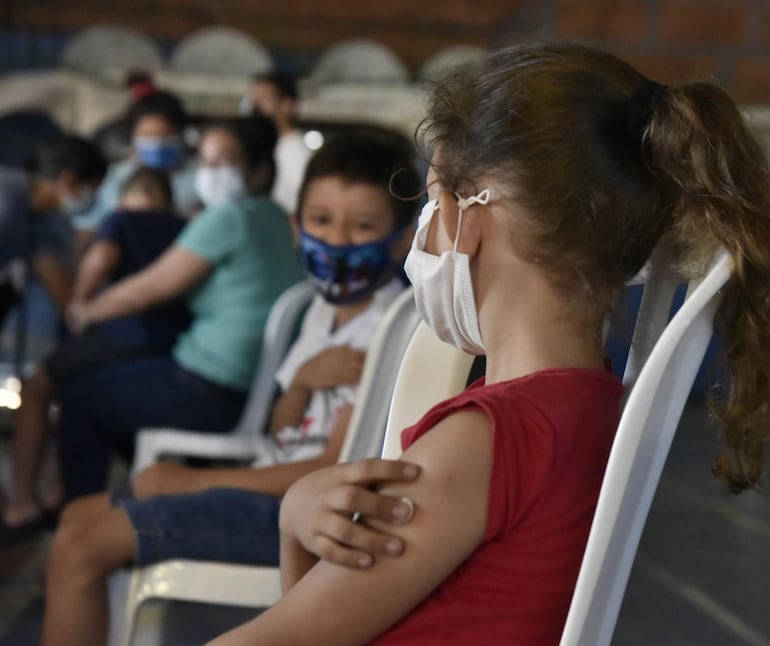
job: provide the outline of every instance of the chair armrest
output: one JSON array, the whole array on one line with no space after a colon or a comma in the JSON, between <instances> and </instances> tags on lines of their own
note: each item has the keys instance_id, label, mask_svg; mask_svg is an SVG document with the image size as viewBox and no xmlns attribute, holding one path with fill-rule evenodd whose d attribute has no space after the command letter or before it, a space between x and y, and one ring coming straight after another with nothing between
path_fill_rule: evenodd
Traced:
<instances>
[{"instance_id":1,"label":"chair armrest","mask_svg":"<svg viewBox=\"0 0 770 646\"><path fill-rule=\"evenodd\" d=\"M218 433L205 433L175 429L143 429L137 435L136 448L132 471L134 475L143 469L157 462L164 455L173 455L187 457L202 457L220 459L256 460L259 455L267 452L267 448L263 442L264 438L254 438Z\"/></svg>"}]
</instances>

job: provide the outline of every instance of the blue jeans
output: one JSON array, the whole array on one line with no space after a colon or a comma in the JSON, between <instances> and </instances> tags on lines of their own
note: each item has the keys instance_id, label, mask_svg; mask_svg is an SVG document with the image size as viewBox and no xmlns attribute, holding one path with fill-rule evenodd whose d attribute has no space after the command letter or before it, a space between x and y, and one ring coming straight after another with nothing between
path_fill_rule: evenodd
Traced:
<instances>
[{"instance_id":1,"label":"blue jeans","mask_svg":"<svg viewBox=\"0 0 770 646\"><path fill-rule=\"evenodd\" d=\"M214 489L192 494L158 496L140 500L135 500L126 486L112 493L112 504L125 510L134 529L137 549L133 563L140 566L171 559L183 559L226 562L252 565L277 566L279 562L279 532L278 525L280 498L254 492L227 488Z\"/></svg>"},{"instance_id":2,"label":"blue jeans","mask_svg":"<svg viewBox=\"0 0 770 646\"><path fill-rule=\"evenodd\" d=\"M146 427L168 427L203 431L222 432L232 429L238 421L246 399L245 393L212 383L181 368L168 356L132 358L110 362L67 382L60 392L61 410L59 437L60 458L67 500L104 490L112 448L131 455L136 430Z\"/></svg>"}]
</instances>

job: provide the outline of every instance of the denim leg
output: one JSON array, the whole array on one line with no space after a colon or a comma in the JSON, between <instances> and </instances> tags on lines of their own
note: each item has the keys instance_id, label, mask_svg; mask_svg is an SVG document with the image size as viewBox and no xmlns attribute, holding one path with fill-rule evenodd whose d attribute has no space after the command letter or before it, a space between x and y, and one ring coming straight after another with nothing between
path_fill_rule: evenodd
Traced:
<instances>
[{"instance_id":1,"label":"denim leg","mask_svg":"<svg viewBox=\"0 0 770 646\"><path fill-rule=\"evenodd\" d=\"M227 488L220 488L192 494L161 496L138 500L124 494L113 498L113 504L124 508L129 517L137 538L136 564L141 566L170 559L188 559L271 566L277 566L279 561L279 532L278 525L280 498L254 492Z\"/></svg>"},{"instance_id":2,"label":"denim leg","mask_svg":"<svg viewBox=\"0 0 770 646\"><path fill-rule=\"evenodd\" d=\"M67 383L61 393L60 451L66 494L69 499L104 490L110 448L131 446L137 430L144 427L172 427L217 432L230 430L237 422L245 401L245 394L220 388L180 369L170 357L138 357L108 363Z\"/></svg>"}]
</instances>

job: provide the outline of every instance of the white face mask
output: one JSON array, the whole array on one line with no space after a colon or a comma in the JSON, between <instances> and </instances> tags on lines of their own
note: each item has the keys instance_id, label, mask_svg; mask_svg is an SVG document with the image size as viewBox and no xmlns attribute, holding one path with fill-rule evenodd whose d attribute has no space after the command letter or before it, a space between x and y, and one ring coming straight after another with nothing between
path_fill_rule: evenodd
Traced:
<instances>
[{"instance_id":1,"label":"white face mask","mask_svg":"<svg viewBox=\"0 0 770 646\"><path fill-rule=\"evenodd\" d=\"M247 189L242 171L235 166L224 166L212 167L202 166L197 170L195 180L195 190L206 207L214 207L239 198L247 194Z\"/></svg>"},{"instance_id":2,"label":"white face mask","mask_svg":"<svg viewBox=\"0 0 770 646\"><path fill-rule=\"evenodd\" d=\"M469 256L457 252L463 212L473 204L487 204L490 199L490 189L486 189L468 199L457 196L459 210L457 231L454 243L454 250L435 256L424 251L428 231L432 217L439 205L436 200L427 203L421 212L411 249L405 261L405 270L414 288L414 295L418 311L421 317L440 339L470 354L480 355L485 353L479 326L469 264Z\"/></svg>"}]
</instances>

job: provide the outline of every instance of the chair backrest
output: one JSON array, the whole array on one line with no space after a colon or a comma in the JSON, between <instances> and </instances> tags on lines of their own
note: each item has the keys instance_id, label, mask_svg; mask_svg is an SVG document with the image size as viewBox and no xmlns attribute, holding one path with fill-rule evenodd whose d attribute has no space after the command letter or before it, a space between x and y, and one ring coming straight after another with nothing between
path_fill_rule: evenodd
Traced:
<instances>
[{"instance_id":1,"label":"chair backrest","mask_svg":"<svg viewBox=\"0 0 770 646\"><path fill-rule=\"evenodd\" d=\"M271 308L265 328L260 357L248 399L240 419L233 433L240 436L257 438L262 432L268 420L276 387L275 376L296 331L298 320L316 293L310 281L302 281L289 288L279 297Z\"/></svg>"},{"instance_id":2,"label":"chair backrest","mask_svg":"<svg viewBox=\"0 0 770 646\"><path fill-rule=\"evenodd\" d=\"M688 298L663 331L640 371L626 402L610 455L579 576L561 641L561 646L605 646L610 643L630 571L653 496L685 404L713 332L713 318L719 303L720 291L731 275L731 260L722 251L700 284L691 284Z\"/></svg>"},{"instance_id":3,"label":"chair backrest","mask_svg":"<svg viewBox=\"0 0 770 646\"><path fill-rule=\"evenodd\" d=\"M358 388L357 401L340 454L339 461L345 462L379 455L383 440L392 395L397 373L408 344L420 319L414 301L412 288L408 288L392 303L379 322L368 347L361 379Z\"/></svg>"},{"instance_id":4,"label":"chair backrest","mask_svg":"<svg viewBox=\"0 0 770 646\"><path fill-rule=\"evenodd\" d=\"M474 357L459 350L441 341L424 322L420 322L406 349L397 376L388 418L382 457L389 459L397 458L401 454L400 435L403 429L417 422L430 407L461 392L465 387Z\"/></svg>"}]
</instances>

